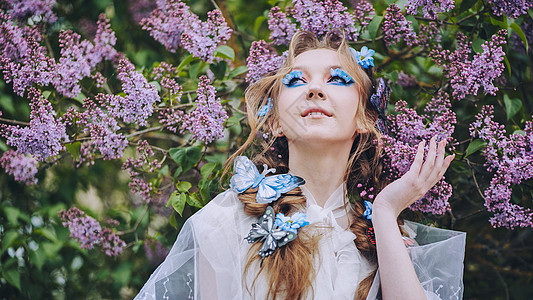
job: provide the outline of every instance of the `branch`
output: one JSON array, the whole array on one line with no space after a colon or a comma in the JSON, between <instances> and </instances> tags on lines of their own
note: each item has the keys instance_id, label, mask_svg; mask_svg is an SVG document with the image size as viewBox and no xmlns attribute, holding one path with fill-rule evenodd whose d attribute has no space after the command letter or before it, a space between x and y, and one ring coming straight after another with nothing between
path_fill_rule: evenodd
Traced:
<instances>
[{"instance_id":1,"label":"branch","mask_svg":"<svg viewBox=\"0 0 533 300\"><path fill-rule=\"evenodd\" d=\"M7 119L3 118L0 118L0 121L5 123L17 125L29 126L30 124L30 123L14 120Z\"/></svg>"},{"instance_id":2,"label":"branch","mask_svg":"<svg viewBox=\"0 0 533 300\"><path fill-rule=\"evenodd\" d=\"M157 131L163 128L163 126L160 126L156 127L149 128L139 131L138 131L128 135L126 135L126 138L129 138L134 136L141 135L148 132Z\"/></svg>"}]
</instances>

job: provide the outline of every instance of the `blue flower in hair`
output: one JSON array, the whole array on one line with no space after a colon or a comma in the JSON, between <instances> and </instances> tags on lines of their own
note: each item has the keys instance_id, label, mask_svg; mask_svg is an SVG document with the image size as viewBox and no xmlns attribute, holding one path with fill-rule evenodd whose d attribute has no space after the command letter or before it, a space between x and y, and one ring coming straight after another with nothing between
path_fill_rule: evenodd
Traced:
<instances>
[{"instance_id":1,"label":"blue flower in hair","mask_svg":"<svg viewBox=\"0 0 533 300\"><path fill-rule=\"evenodd\" d=\"M362 216L367 218L365 219L372 220L372 203L368 201L365 200L364 202L366 210L365 211Z\"/></svg>"},{"instance_id":2,"label":"blue flower in hair","mask_svg":"<svg viewBox=\"0 0 533 300\"><path fill-rule=\"evenodd\" d=\"M258 112L258 116L265 116L272 108L273 107L272 98L269 97L268 100L267 104L263 105Z\"/></svg>"},{"instance_id":3,"label":"blue flower in hair","mask_svg":"<svg viewBox=\"0 0 533 300\"><path fill-rule=\"evenodd\" d=\"M278 213L276 216L275 225L281 228L282 230L297 233L297 229L301 228L307 225L309 225L309 223L306 219L306 214L300 212L296 212L292 217L287 217L282 213Z\"/></svg>"},{"instance_id":4,"label":"blue flower in hair","mask_svg":"<svg viewBox=\"0 0 533 300\"><path fill-rule=\"evenodd\" d=\"M360 51L358 51L350 47L350 49L352 56L363 68L367 69L371 66L374 67L373 55L375 54L375 51L365 46L363 46Z\"/></svg>"}]
</instances>

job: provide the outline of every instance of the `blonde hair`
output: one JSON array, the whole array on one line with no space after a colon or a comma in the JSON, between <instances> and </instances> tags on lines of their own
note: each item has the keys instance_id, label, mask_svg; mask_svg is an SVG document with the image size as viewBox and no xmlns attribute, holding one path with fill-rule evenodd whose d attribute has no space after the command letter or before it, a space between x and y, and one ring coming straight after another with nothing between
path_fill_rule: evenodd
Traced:
<instances>
[{"instance_id":1,"label":"blonde hair","mask_svg":"<svg viewBox=\"0 0 533 300\"><path fill-rule=\"evenodd\" d=\"M352 58L349 47L343 35L332 32L320 40L311 32L299 31L292 38L286 60L279 70L263 77L248 87L245 93L248 121L251 131L246 141L227 161L223 173L227 173L235 158L247 150L260 149L259 153L251 154L252 160L257 166L265 164L276 169L277 173L288 173L289 152L287 138L274 136L271 132L279 121L276 100L280 92L283 77L290 72L297 56L306 51L316 49L329 49L337 52L342 68L356 81L360 96L356 116L356 127L359 131L352 146L344 178L346 185L348 197L352 203L349 212L353 221L350 225L350 229L357 237L354 242L359 251L371 262L377 262L375 246L368 242L366 233L371 224L363 215L364 207L359 199L358 184L368 187L372 186L376 194L387 184L383 177L380 159L381 147L380 134L375 127L378 115L374 107L366 101L373 88L372 71L363 69ZM316 274L312 264L317 251L319 236L310 234L309 226L299 230L298 237L293 241L278 249L264 261L251 285L253 287L260 274L264 271L268 277L269 290L267 298L303 299L312 289L311 285ZM300 188L295 188L272 203L275 213L291 214L296 211L305 209L306 200ZM257 191L251 188L237 196L244 204L244 210L248 215L259 216L263 214L268 204L258 204L255 199ZM359 284L356 294L356 299L366 299L375 271ZM257 254L261 243L255 243L250 249L248 262L245 267L243 278L250 270L251 265L261 259ZM259 117L258 112L260 107L267 104L268 98L272 98L273 108L265 116ZM269 132L269 138L256 143L258 133Z\"/></svg>"}]
</instances>

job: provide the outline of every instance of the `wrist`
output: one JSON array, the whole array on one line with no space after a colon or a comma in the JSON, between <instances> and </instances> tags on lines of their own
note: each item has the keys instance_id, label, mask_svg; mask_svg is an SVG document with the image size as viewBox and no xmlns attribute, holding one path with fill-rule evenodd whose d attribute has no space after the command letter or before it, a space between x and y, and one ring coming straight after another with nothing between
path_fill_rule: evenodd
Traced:
<instances>
[{"instance_id":1,"label":"wrist","mask_svg":"<svg viewBox=\"0 0 533 300\"><path fill-rule=\"evenodd\" d=\"M383 216L388 217L393 217L395 220L399 215L400 211L398 211L393 207L391 206L389 202L384 200L381 198L377 197L373 203L372 208L372 214L373 218L377 216L379 218Z\"/></svg>"}]
</instances>

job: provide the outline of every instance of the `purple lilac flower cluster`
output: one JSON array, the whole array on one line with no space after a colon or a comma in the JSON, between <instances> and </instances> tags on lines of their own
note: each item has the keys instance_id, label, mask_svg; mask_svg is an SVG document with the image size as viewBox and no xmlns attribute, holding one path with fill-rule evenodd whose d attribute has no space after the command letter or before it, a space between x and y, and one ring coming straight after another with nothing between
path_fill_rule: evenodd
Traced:
<instances>
[{"instance_id":1,"label":"purple lilac flower cluster","mask_svg":"<svg viewBox=\"0 0 533 300\"><path fill-rule=\"evenodd\" d=\"M63 221L63 226L67 227L68 225L70 232L70 237L77 241L82 249L93 249L96 245L100 246L106 255L111 256L116 256L122 253L126 243L119 238L111 229L101 226L99 222L93 218L87 215L82 211L75 207L73 207L66 211L62 210L58 214Z\"/></svg>"},{"instance_id":2,"label":"purple lilac flower cluster","mask_svg":"<svg viewBox=\"0 0 533 300\"><path fill-rule=\"evenodd\" d=\"M485 94L495 95L498 88L494 86L494 81L501 76L504 68L503 62L505 54L502 47L506 42L505 38L507 34L507 30L500 30L497 34L493 35L491 41L485 42L482 46L483 52L475 54L472 60L468 59L471 52L471 42L467 40L467 37L461 33L458 33L457 40L457 50L453 52L449 50L440 50L436 49L431 51L430 55L438 65L443 67L444 75L450 79L454 97L459 100L465 98L468 94L477 95L479 88L483 87Z\"/></svg>"},{"instance_id":3,"label":"purple lilac flower cluster","mask_svg":"<svg viewBox=\"0 0 533 300\"><path fill-rule=\"evenodd\" d=\"M454 141L452 134L455 128L456 120L455 114L451 109L451 103L447 94L441 91L428 103L425 109L425 115L420 115L413 109L407 108L407 103L404 101L398 101L396 108L398 114L389 116L391 134L383 137L384 145L384 162L388 169L392 180L400 177L408 171L415 156L418 144L423 140L428 140L434 136L437 136L437 141L444 140L448 140L448 149L452 150ZM443 178L431 189L427 192L425 196L410 207L411 209L434 214L443 214L450 209L449 199L452 194L452 186Z\"/></svg>"},{"instance_id":4,"label":"purple lilac flower cluster","mask_svg":"<svg viewBox=\"0 0 533 300\"><path fill-rule=\"evenodd\" d=\"M247 82L253 83L258 80L262 77L271 72L277 71L282 65L285 60L284 55L280 56L273 47L269 45L263 40L262 40L252 42L249 55L247 58L247 63L248 71L246 79Z\"/></svg>"},{"instance_id":5,"label":"purple lilac flower cluster","mask_svg":"<svg viewBox=\"0 0 533 300\"><path fill-rule=\"evenodd\" d=\"M385 42L389 46L399 43L403 39L407 45L411 46L415 44L416 40L416 35L411 25L413 22L406 20L405 16L402 14L400 9L397 5L393 3L386 10L384 17L382 28L383 33Z\"/></svg>"},{"instance_id":6,"label":"purple lilac flower cluster","mask_svg":"<svg viewBox=\"0 0 533 300\"><path fill-rule=\"evenodd\" d=\"M490 185L484 190L485 200L485 205L489 211L495 213L490 222L495 227L506 227L512 229L518 227L533 227L533 210L525 208L511 202L512 186L520 184L533 178L533 133L533 122L527 121L523 133L514 133L508 136L505 135L505 126L494 121L494 107L489 105L483 107L481 112L476 117L476 121L470 125L470 136L480 138L488 143L483 153L486 160L485 165L488 171L494 172Z\"/></svg>"},{"instance_id":7,"label":"purple lilac flower cluster","mask_svg":"<svg viewBox=\"0 0 533 300\"><path fill-rule=\"evenodd\" d=\"M5 151L0 159L0 164L7 174L13 175L15 180L21 182L25 183L27 185L36 184L37 180L35 176L38 170L37 168L38 162L34 157L28 154L25 155L13 150Z\"/></svg>"},{"instance_id":8,"label":"purple lilac flower cluster","mask_svg":"<svg viewBox=\"0 0 533 300\"><path fill-rule=\"evenodd\" d=\"M373 18L375 14L375 10L370 2L366 0L360 0L356 1L351 1L352 6L354 10L353 15L356 22L360 24L363 28L366 27Z\"/></svg>"},{"instance_id":9,"label":"purple lilac flower cluster","mask_svg":"<svg viewBox=\"0 0 533 300\"><path fill-rule=\"evenodd\" d=\"M406 6L408 14L415 15L418 13L418 10L421 6L424 18L433 19L437 19L439 13L449 12L451 10L455 7L453 0L409 0Z\"/></svg>"},{"instance_id":10,"label":"purple lilac flower cluster","mask_svg":"<svg viewBox=\"0 0 533 300\"><path fill-rule=\"evenodd\" d=\"M323 36L330 31L340 30L344 31L348 40L352 41L356 41L359 35L359 30L355 25L356 21L353 15L346 11L347 9L339 0L293 0L294 7L292 15L300 24L301 30L311 31L319 37Z\"/></svg>"},{"instance_id":11,"label":"purple lilac flower cluster","mask_svg":"<svg viewBox=\"0 0 533 300\"><path fill-rule=\"evenodd\" d=\"M161 263L166 257L168 255L169 251L159 240L153 239L146 239L144 242L144 247L146 256L149 262L153 264L153 265L157 265Z\"/></svg>"},{"instance_id":12,"label":"purple lilac flower cluster","mask_svg":"<svg viewBox=\"0 0 533 300\"><path fill-rule=\"evenodd\" d=\"M202 22L197 15L191 12L188 6L180 0L168 0L158 2L158 7L154 10L149 18L144 18L141 22L142 28L148 31L153 38L165 46L168 51L175 52L178 47L182 46L188 51L196 57L208 62L212 62L214 52L219 45L225 44L231 35L232 31L228 26L219 10L214 10L208 13L208 17L206 21Z\"/></svg>"},{"instance_id":13,"label":"purple lilac flower cluster","mask_svg":"<svg viewBox=\"0 0 533 300\"><path fill-rule=\"evenodd\" d=\"M177 77L177 68L172 65L165 62L161 62L158 66L153 69L154 80L159 80L162 87L168 90L170 95L179 100L182 95L182 88L177 82L175 78Z\"/></svg>"},{"instance_id":14,"label":"purple lilac flower cluster","mask_svg":"<svg viewBox=\"0 0 533 300\"><path fill-rule=\"evenodd\" d=\"M161 100L156 89L152 85L148 83L145 77L140 73L136 71L134 65L126 58L120 60L118 68L118 78L122 83L122 88L126 97L115 96L109 98L110 102L110 110L112 115L117 118L121 118L126 123L135 123L142 126L147 124L146 119L153 114L153 105Z\"/></svg>"},{"instance_id":15,"label":"purple lilac flower cluster","mask_svg":"<svg viewBox=\"0 0 533 300\"><path fill-rule=\"evenodd\" d=\"M81 113L74 113L75 117L78 119L77 124L82 128L82 133L90 136L90 141L86 142L81 145L80 155L78 165L84 162L88 164L93 164L94 154L97 150L101 155L104 160L116 159L121 157L124 150L128 143L126 137L121 133L116 133L120 128L115 118L96 105L95 101L85 98L83 108L87 109ZM99 103L103 104L119 100L110 100L121 97L119 96L104 94L97 94L96 99ZM68 113L73 113L71 109Z\"/></svg>"},{"instance_id":16,"label":"purple lilac flower cluster","mask_svg":"<svg viewBox=\"0 0 533 300\"><path fill-rule=\"evenodd\" d=\"M144 18L149 18L152 11L156 9L157 5L155 1L149 0L128 0L129 5L128 9L132 19L135 23L141 23Z\"/></svg>"},{"instance_id":17,"label":"purple lilac flower cluster","mask_svg":"<svg viewBox=\"0 0 533 300\"><path fill-rule=\"evenodd\" d=\"M232 29L228 27L222 14L219 10L214 10L209 12L206 22L198 21L189 25L191 27L182 34L181 39L184 48L195 57L197 57L207 62L212 62L214 58L214 52L219 45L225 44L227 40L231 37Z\"/></svg>"},{"instance_id":18,"label":"purple lilac flower cluster","mask_svg":"<svg viewBox=\"0 0 533 300\"><path fill-rule=\"evenodd\" d=\"M398 74L398 80L395 82L403 88L416 87L418 86L418 82L415 76L413 75L408 75L402 71Z\"/></svg>"},{"instance_id":19,"label":"purple lilac flower cluster","mask_svg":"<svg viewBox=\"0 0 533 300\"><path fill-rule=\"evenodd\" d=\"M52 11L53 7L57 0L6 0L2 2L4 2L9 6L7 13L22 23L35 23L44 22L51 23L56 21L57 17Z\"/></svg>"},{"instance_id":20,"label":"purple lilac flower cluster","mask_svg":"<svg viewBox=\"0 0 533 300\"><path fill-rule=\"evenodd\" d=\"M183 124L181 130L182 133L186 130L192 133L192 138L209 143L216 139L222 138L224 136L223 129L224 129L223 125L228 117L226 112L220 102L220 98L215 98L216 94L215 87L211 85L207 76L204 75L200 77L197 92L196 108L192 111L183 117Z\"/></svg>"},{"instance_id":21,"label":"purple lilac flower cluster","mask_svg":"<svg viewBox=\"0 0 533 300\"><path fill-rule=\"evenodd\" d=\"M441 41L442 37L438 28L435 22L431 22L427 25L423 24L420 25L419 32L416 39L416 44L422 48L422 50L429 49L442 49Z\"/></svg>"},{"instance_id":22,"label":"purple lilac flower cluster","mask_svg":"<svg viewBox=\"0 0 533 300\"><path fill-rule=\"evenodd\" d=\"M80 35L69 30L60 32L59 43L61 50L61 56L57 64L53 58L47 56L46 48L39 44L41 37L36 27L18 27L8 14L1 13L0 18L3 22L0 26L0 44L5 45L1 52L0 65L7 83L13 83L13 90L22 97L27 88L35 84L43 86L53 84L57 91L66 97L76 97L81 90L79 83L83 78L90 76L96 65L104 59L114 61L120 55L114 48L116 37L104 15L100 15L94 44L87 40L81 40Z\"/></svg>"},{"instance_id":23,"label":"purple lilac flower cluster","mask_svg":"<svg viewBox=\"0 0 533 300\"><path fill-rule=\"evenodd\" d=\"M153 173L155 169L161 168L161 163L156 159L152 159L154 154L152 149L146 140L139 140L137 146L137 158L128 157L122 168L124 170L128 170L131 180L129 184L131 191L140 195L146 202L151 202L151 193L153 190L152 183L145 180L142 176L141 172Z\"/></svg>"},{"instance_id":24,"label":"purple lilac flower cluster","mask_svg":"<svg viewBox=\"0 0 533 300\"><path fill-rule=\"evenodd\" d=\"M288 45L292 37L296 31L296 24L291 22L287 17L287 16L279 7L275 6L271 8L268 17L268 27L270 31L271 29L270 39L274 45Z\"/></svg>"},{"instance_id":25,"label":"purple lilac flower cluster","mask_svg":"<svg viewBox=\"0 0 533 300\"><path fill-rule=\"evenodd\" d=\"M40 91L34 88L30 88L28 95L30 99L30 105L31 109L29 126L25 127L21 127L18 125L3 125L2 135L7 139L7 145L16 147L18 153L25 154L30 154L40 161L44 161L49 157L57 155L60 151L65 149L62 142L70 140L66 134L66 127L64 123L55 119L55 113L50 102L43 97Z\"/></svg>"},{"instance_id":26,"label":"purple lilac flower cluster","mask_svg":"<svg viewBox=\"0 0 533 300\"><path fill-rule=\"evenodd\" d=\"M46 48L38 44L42 37L36 27L19 27L10 16L0 11L0 43L3 47L0 51L0 68L3 72L6 83L12 83L14 92L22 97L27 88L34 84L39 84L45 86L50 83L54 75L53 70L55 66L55 61L51 58L47 56Z\"/></svg>"},{"instance_id":27,"label":"purple lilac flower cluster","mask_svg":"<svg viewBox=\"0 0 533 300\"><path fill-rule=\"evenodd\" d=\"M494 14L500 16L504 14L509 17L515 19L524 14L527 14L529 8L533 7L533 2L530 0L488 0L487 2L491 5L493 10Z\"/></svg>"}]
</instances>

